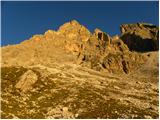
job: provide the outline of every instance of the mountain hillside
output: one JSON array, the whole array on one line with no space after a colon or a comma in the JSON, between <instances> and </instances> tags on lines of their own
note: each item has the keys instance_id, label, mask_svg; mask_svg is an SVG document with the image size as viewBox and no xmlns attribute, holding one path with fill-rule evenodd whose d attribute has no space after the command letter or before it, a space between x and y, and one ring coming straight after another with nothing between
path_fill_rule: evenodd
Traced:
<instances>
[{"instance_id":1,"label":"mountain hillside","mask_svg":"<svg viewBox=\"0 0 160 120\"><path fill-rule=\"evenodd\" d=\"M74 20L61 25L57 31L49 30L40 35L34 35L29 39L24 41L19 44L1 47L1 54L2 58L1 63L1 84L2 88L1 93L1 101L2 107L1 118L36 118L34 119L42 118L105 118L131 118L159 118L158 107L158 96L159 90L158 86L159 74L159 63L158 59L159 55L159 27L147 23L125 24L120 25L121 35L111 36L97 27L92 34L85 26Z\"/></svg>"}]
</instances>

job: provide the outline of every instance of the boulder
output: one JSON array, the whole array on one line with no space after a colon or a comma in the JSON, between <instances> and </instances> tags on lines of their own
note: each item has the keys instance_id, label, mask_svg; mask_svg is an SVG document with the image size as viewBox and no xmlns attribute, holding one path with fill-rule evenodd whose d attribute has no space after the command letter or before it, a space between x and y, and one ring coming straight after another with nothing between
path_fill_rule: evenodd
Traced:
<instances>
[{"instance_id":1,"label":"boulder","mask_svg":"<svg viewBox=\"0 0 160 120\"><path fill-rule=\"evenodd\" d=\"M35 84L38 79L38 76L35 74L37 73L35 73L31 70L29 70L23 74L20 78L20 79L16 85L15 84L15 88L19 89L23 92L26 92L30 90L31 88L32 90L32 85Z\"/></svg>"}]
</instances>

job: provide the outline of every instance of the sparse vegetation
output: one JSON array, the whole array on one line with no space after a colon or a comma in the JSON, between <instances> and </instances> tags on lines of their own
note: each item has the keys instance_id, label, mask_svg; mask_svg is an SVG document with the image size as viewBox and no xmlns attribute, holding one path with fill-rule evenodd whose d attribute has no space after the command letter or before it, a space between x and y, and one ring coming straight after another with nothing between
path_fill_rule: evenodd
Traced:
<instances>
[{"instance_id":1,"label":"sparse vegetation","mask_svg":"<svg viewBox=\"0 0 160 120\"><path fill-rule=\"evenodd\" d=\"M149 115L152 118L158 118L158 113L155 111L156 106L158 105L157 96L153 91L147 94L143 94L144 89L140 89L137 91L141 92L141 96L134 94L134 92L130 93L124 92L128 89L129 90L132 86L136 91L136 84L132 83L128 84L129 80L124 81L119 78L117 79L118 76L112 76L114 77L104 75L100 72L95 74L93 70L87 70L82 71L82 68L78 68L77 71L72 71L73 67L70 66L71 72L53 73L48 73L45 78L41 69L39 68L29 68L36 73L38 77L38 81L33 85L33 89L24 94L19 90L14 88L15 83L8 81L12 81L11 77L14 78L14 81L18 82L20 76L25 73L29 69L20 67L8 67L2 68L2 84L3 88L2 93L2 118L36 118L34 119L42 118L46 118L49 110L56 110L57 106L61 106L60 109L63 109L63 107L69 108L69 113L72 113L74 118L120 118L144 118ZM142 108L140 106L136 106L132 99L141 102L138 104L143 106L143 101L146 101L147 98L151 98L148 102L155 107L154 109ZM60 110L60 113L54 113L55 118L63 118L63 111ZM98 80L94 76L94 75L101 76ZM100 81L100 85L98 86L98 81ZM17 75L17 77L13 77L15 74ZM153 97L156 100L152 101ZM115 97L118 95L120 97ZM94 81L93 83L90 81Z\"/></svg>"}]
</instances>

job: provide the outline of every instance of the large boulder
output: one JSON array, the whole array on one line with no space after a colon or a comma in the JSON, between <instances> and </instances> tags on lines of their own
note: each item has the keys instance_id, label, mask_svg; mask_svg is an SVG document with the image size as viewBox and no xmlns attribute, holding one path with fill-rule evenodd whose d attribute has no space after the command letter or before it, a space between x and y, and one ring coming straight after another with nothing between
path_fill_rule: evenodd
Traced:
<instances>
[{"instance_id":1,"label":"large boulder","mask_svg":"<svg viewBox=\"0 0 160 120\"><path fill-rule=\"evenodd\" d=\"M159 50L159 28L156 26L151 24L143 23L138 23L136 24L124 24L120 26L120 27L122 34L120 37L128 47L131 51L137 51L141 52L150 51L154 51Z\"/></svg>"},{"instance_id":2,"label":"large boulder","mask_svg":"<svg viewBox=\"0 0 160 120\"><path fill-rule=\"evenodd\" d=\"M15 88L19 89L23 92L26 92L30 90L31 88L32 90L32 85L36 83L38 79L38 76L35 74L37 73L35 73L31 70L29 70L23 74L20 78L20 79L16 85L15 84Z\"/></svg>"}]
</instances>

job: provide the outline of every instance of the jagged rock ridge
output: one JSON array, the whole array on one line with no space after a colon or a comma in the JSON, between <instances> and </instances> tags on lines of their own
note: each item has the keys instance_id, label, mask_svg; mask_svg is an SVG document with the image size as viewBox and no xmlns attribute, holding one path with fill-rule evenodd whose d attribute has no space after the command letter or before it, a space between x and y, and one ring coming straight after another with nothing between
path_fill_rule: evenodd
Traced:
<instances>
[{"instance_id":1,"label":"jagged rock ridge","mask_svg":"<svg viewBox=\"0 0 160 120\"><path fill-rule=\"evenodd\" d=\"M157 47L158 41L157 37L159 32L156 26L143 24L135 24L121 25L122 33L120 36L116 35L112 37L98 28L92 33L85 27L74 20L59 27L58 31L50 30L46 31L43 35L35 35L28 40L26 40L19 44L2 47L2 69L1 67L2 84L1 101L2 105L1 109L2 117L7 119L16 118L33 118L37 119L42 118L46 119L63 118L69 119L76 118L101 118L105 119L112 118L145 118L147 119L159 117L158 110L158 95L159 91L158 86L158 78L159 64ZM145 43L148 39L152 44Z\"/></svg>"},{"instance_id":2,"label":"jagged rock ridge","mask_svg":"<svg viewBox=\"0 0 160 120\"><path fill-rule=\"evenodd\" d=\"M109 71L120 71L124 72L124 64L131 67L125 67L125 69L131 69L135 67L131 64L136 62L135 66L141 63L145 62L145 56L138 55L141 59L135 59L136 53L132 53L128 50L136 49L151 50L157 50L157 38L158 32L157 28L152 25L139 24L127 25L122 25L121 27L122 35L120 36L111 37L106 33L96 28L94 34L90 33L88 29L82 25L79 24L75 19L59 27L58 31L49 30L43 35L35 35L30 39L25 41L18 45L13 45L5 47L2 47L2 58L4 58L2 61L2 65L14 65L25 66L39 64L51 64L56 61L61 62L72 62L86 66L98 70L103 70L105 69ZM147 43L140 39L136 37L138 35L144 39L151 39L152 44ZM127 56L133 58L126 60ZM117 56L121 56L117 62ZM117 66L113 70L111 66ZM112 59L110 63L107 60ZM144 32L144 35L140 34ZM134 43L134 45L131 44Z\"/></svg>"}]
</instances>

